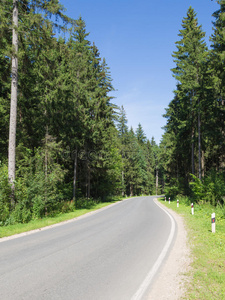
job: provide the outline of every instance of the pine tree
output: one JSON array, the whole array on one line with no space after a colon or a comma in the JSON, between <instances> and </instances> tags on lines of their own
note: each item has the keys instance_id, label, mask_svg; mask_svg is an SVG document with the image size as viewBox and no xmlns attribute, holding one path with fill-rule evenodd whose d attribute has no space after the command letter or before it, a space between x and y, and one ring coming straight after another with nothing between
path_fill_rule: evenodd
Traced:
<instances>
[{"instance_id":1,"label":"pine tree","mask_svg":"<svg viewBox=\"0 0 225 300\"><path fill-rule=\"evenodd\" d=\"M202 170L201 163L201 118L203 107L203 101L204 87L203 83L205 74L207 69L206 68L207 56L208 54L206 45L203 39L205 35L198 23L194 10L190 7L187 13L187 17L183 18L182 25L183 29L180 32L179 36L182 37L180 41L176 42L177 48L173 55L175 59L176 67L172 69L174 76L179 81L179 88L176 92L180 100L185 98L188 103L188 109L191 121L191 125L192 161L192 173L195 172L194 164L195 140L195 136L198 136L198 159L199 165L198 170L199 178L201 179Z\"/></svg>"},{"instance_id":2,"label":"pine tree","mask_svg":"<svg viewBox=\"0 0 225 300\"><path fill-rule=\"evenodd\" d=\"M16 172L16 198L15 208L20 213L28 216L23 221L28 220L33 213L33 209L38 209L34 215L39 217L43 216L43 204L46 208L46 212L60 207L62 198L62 190L66 200L82 195L105 198L110 194L121 193L122 189L121 175L123 168L120 140L114 124L116 115L116 106L111 103L112 98L108 93L113 90L111 76L105 60L100 58L100 54L96 46L87 40L88 34L85 27L85 23L81 17L76 22L63 15L63 8L57 0L33 0L29 1L18 0L18 34L19 46L17 58L19 62L18 67L18 98L16 144L17 165ZM1 21L0 26L0 115L0 143L1 149L0 160L7 161L7 144L9 124L9 109L11 52L13 53L11 44L12 34L7 28L12 27L11 13L6 12L12 10L13 0L0 2L7 6L7 10L0 8ZM135 159L139 158L139 167L135 169L136 174L134 180L135 192L142 190L145 153L134 138L136 150ZM56 38L55 33L57 29L66 31L68 22L72 26L69 39L60 37ZM41 193L36 183L38 179L43 189ZM79 155L81 151L85 152L84 159ZM62 153L62 148L66 149L64 155L54 155ZM70 154L74 156L73 164L71 164ZM33 197L34 190L41 194ZM65 188L61 183L63 178ZM33 161L39 166L32 165ZM62 19L58 23L57 18Z\"/></svg>"},{"instance_id":3,"label":"pine tree","mask_svg":"<svg viewBox=\"0 0 225 300\"><path fill-rule=\"evenodd\" d=\"M128 127L127 125L128 121L127 119L125 110L123 106L122 105L119 112L119 116L117 122L117 127L119 134L120 139L121 137L122 143L123 144L124 144L126 139L126 136L128 132Z\"/></svg>"},{"instance_id":4,"label":"pine tree","mask_svg":"<svg viewBox=\"0 0 225 300\"><path fill-rule=\"evenodd\" d=\"M152 146L149 140L147 140L145 151L145 155L147 167L147 175L146 190L146 194L153 194L154 188L154 156Z\"/></svg>"},{"instance_id":5,"label":"pine tree","mask_svg":"<svg viewBox=\"0 0 225 300\"><path fill-rule=\"evenodd\" d=\"M127 152L128 138L128 128L127 124L128 120L127 119L125 110L123 106L120 109L118 118L117 122L117 126L119 138L121 143L121 151L122 157L123 169L121 174L122 182L122 196L126 195L125 194L126 186L124 178L124 175L127 155L126 150Z\"/></svg>"},{"instance_id":6,"label":"pine tree","mask_svg":"<svg viewBox=\"0 0 225 300\"><path fill-rule=\"evenodd\" d=\"M213 23L214 27L214 33L211 38L212 43L211 60L212 76L214 84L214 92L212 96L214 99L214 112L217 112L213 117L216 121L217 125L215 127L214 137L216 137L216 142L214 139L214 143L218 145L216 150L217 154L217 168L219 169L224 166L225 148L225 142L224 144L225 136L225 75L225 35L224 31L225 25L225 0L221 0L217 2L221 7L213 15L215 19Z\"/></svg>"},{"instance_id":7,"label":"pine tree","mask_svg":"<svg viewBox=\"0 0 225 300\"><path fill-rule=\"evenodd\" d=\"M110 127L114 125L113 121L114 117L114 108L110 102L111 98L107 95L113 88L111 84L111 80L105 60L101 60L99 51L95 45L91 46L90 42L87 38L86 26L84 20L80 17L77 21L68 43L68 49L70 57L70 63L69 67L70 77L70 90L74 92L71 95L71 100L74 104L75 110L71 115L71 119L75 113L74 125L76 124L75 136L77 137L76 145L71 145L71 147L76 147L76 151L80 149L86 153L88 159L78 161L76 168L80 165L82 169L79 174L79 183L83 193L90 199L91 193L91 183L95 181L95 175L96 163L90 160L88 153L98 152L104 149L105 133ZM74 169L74 174L78 173ZM73 137L70 141L74 141ZM70 128L73 128L72 123Z\"/></svg>"},{"instance_id":8,"label":"pine tree","mask_svg":"<svg viewBox=\"0 0 225 300\"><path fill-rule=\"evenodd\" d=\"M140 123L139 122L138 127L136 130L136 136L139 143L142 144L146 143L146 137L144 133L144 131Z\"/></svg>"},{"instance_id":9,"label":"pine tree","mask_svg":"<svg viewBox=\"0 0 225 300\"><path fill-rule=\"evenodd\" d=\"M10 117L9 128L9 142L8 165L9 179L12 185L12 193L14 188L16 157L16 140L17 114L18 116L17 107L17 87L20 87L19 101L27 91L22 84L23 76L27 69L21 68L28 62L35 62L34 54L32 58L28 55L32 53L31 49L38 39L45 40L44 31L45 27L52 27L51 24L55 28L66 29L65 24L72 20L63 14L63 6L57 1L47 1L43 0L39 1L32 1L14 0L12 1L3 1L0 6L4 5L0 12L4 17L1 23L1 31L3 34L5 30L11 23L12 33L11 61L12 69ZM58 19L54 23L48 20L53 17L59 18L65 23L59 26ZM10 22L9 15L11 14L6 11L11 8L13 12L13 18ZM3 36L1 40L5 42L8 39ZM20 42L21 50L18 47L18 41ZM12 204L15 202L12 196ZM35 28L37 31L30 30ZM6 49L10 50L9 45ZM26 116L22 115L23 119Z\"/></svg>"},{"instance_id":10,"label":"pine tree","mask_svg":"<svg viewBox=\"0 0 225 300\"><path fill-rule=\"evenodd\" d=\"M211 38L213 51L212 52L212 57L215 77L214 78L217 89L219 100L224 102L225 96L225 80L224 76L225 68L224 64L225 60L225 36L224 32L225 22L224 18L225 14L225 1L223 0L217 1L220 5L220 9L216 11L213 15L215 19L213 23L214 27L214 33Z\"/></svg>"}]
</instances>

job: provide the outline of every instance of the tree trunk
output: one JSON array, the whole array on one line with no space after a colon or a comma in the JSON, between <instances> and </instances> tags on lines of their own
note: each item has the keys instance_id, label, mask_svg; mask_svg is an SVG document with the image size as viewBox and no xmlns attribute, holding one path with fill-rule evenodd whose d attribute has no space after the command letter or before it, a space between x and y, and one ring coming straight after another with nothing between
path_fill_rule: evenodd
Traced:
<instances>
[{"instance_id":1,"label":"tree trunk","mask_svg":"<svg viewBox=\"0 0 225 300\"><path fill-rule=\"evenodd\" d=\"M156 196L158 193L158 170L156 167Z\"/></svg>"},{"instance_id":2,"label":"tree trunk","mask_svg":"<svg viewBox=\"0 0 225 300\"><path fill-rule=\"evenodd\" d=\"M86 198L88 198L89 200L90 196L90 168L88 158L85 159L87 159L86 162Z\"/></svg>"},{"instance_id":3,"label":"tree trunk","mask_svg":"<svg viewBox=\"0 0 225 300\"><path fill-rule=\"evenodd\" d=\"M18 76L18 21L18 0L13 0L13 29L12 44L13 48L12 63L12 69L11 92L11 98L10 113L9 136L8 159L8 173L9 181L12 186L11 201L11 205L13 206L15 202L14 192L15 188L14 182L15 180L15 176L16 154L16 126L17 120L16 122L17 116L17 98Z\"/></svg>"},{"instance_id":4,"label":"tree trunk","mask_svg":"<svg viewBox=\"0 0 225 300\"><path fill-rule=\"evenodd\" d=\"M201 162L202 160L202 175L204 178L205 174L205 158L204 151L202 151Z\"/></svg>"},{"instance_id":5,"label":"tree trunk","mask_svg":"<svg viewBox=\"0 0 225 300\"><path fill-rule=\"evenodd\" d=\"M194 176L195 172L194 157L194 127L192 130L192 152L191 156L192 168L192 173Z\"/></svg>"},{"instance_id":6,"label":"tree trunk","mask_svg":"<svg viewBox=\"0 0 225 300\"><path fill-rule=\"evenodd\" d=\"M122 196L123 198L125 193L124 192L124 171L122 171Z\"/></svg>"},{"instance_id":7,"label":"tree trunk","mask_svg":"<svg viewBox=\"0 0 225 300\"><path fill-rule=\"evenodd\" d=\"M45 214L47 217L47 205L48 193L47 189L48 183L48 142L49 138L48 131L48 126L46 127L45 142L45 158L44 162L45 178Z\"/></svg>"},{"instance_id":8,"label":"tree trunk","mask_svg":"<svg viewBox=\"0 0 225 300\"><path fill-rule=\"evenodd\" d=\"M91 170L89 164L88 165L88 189L87 193L88 199L90 198L90 194L91 182L90 183L91 179Z\"/></svg>"},{"instance_id":9,"label":"tree trunk","mask_svg":"<svg viewBox=\"0 0 225 300\"><path fill-rule=\"evenodd\" d=\"M194 115L194 100L195 92L196 91L192 90L191 103L191 111L192 109L191 116L192 121L191 138L192 147L191 154L191 166L192 170L191 171L194 176L195 174L195 169L194 152L194 141L195 133L194 118L195 120Z\"/></svg>"},{"instance_id":10,"label":"tree trunk","mask_svg":"<svg viewBox=\"0 0 225 300\"><path fill-rule=\"evenodd\" d=\"M202 177L202 173L201 158L201 125L200 112L200 108L197 109L199 109L198 114L198 154L199 158L198 156L199 165L198 163L199 167L199 177L200 181ZM199 103L200 103L198 98L198 105L199 107Z\"/></svg>"},{"instance_id":11,"label":"tree trunk","mask_svg":"<svg viewBox=\"0 0 225 300\"><path fill-rule=\"evenodd\" d=\"M76 182L77 166L77 149L75 150L74 163L74 170L73 185L73 200L75 203L75 208L76 206Z\"/></svg>"},{"instance_id":12,"label":"tree trunk","mask_svg":"<svg viewBox=\"0 0 225 300\"><path fill-rule=\"evenodd\" d=\"M133 184L130 184L130 195L132 198L133 194Z\"/></svg>"}]
</instances>

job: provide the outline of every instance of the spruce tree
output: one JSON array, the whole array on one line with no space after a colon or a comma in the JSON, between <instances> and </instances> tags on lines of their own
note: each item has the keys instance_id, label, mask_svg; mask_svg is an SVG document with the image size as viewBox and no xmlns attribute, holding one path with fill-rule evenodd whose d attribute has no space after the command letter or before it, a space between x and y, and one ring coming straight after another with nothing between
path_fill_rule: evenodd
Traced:
<instances>
[{"instance_id":1,"label":"spruce tree","mask_svg":"<svg viewBox=\"0 0 225 300\"><path fill-rule=\"evenodd\" d=\"M203 86L204 76L206 69L207 56L208 54L206 44L203 39L205 35L198 23L195 12L191 6L187 13L187 17L183 18L182 25L183 29L180 32L179 36L181 37L180 41L176 42L177 48L173 55L176 66L173 70L173 75L179 83L179 88L176 92L180 99L185 97L188 102L188 109L191 121L191 133L192 153L191 157L192 173L195 173L194 153L195 151L195 137L198 136L198 164L199 162L198 173L200 180L202 172L201 161L201 117L203 108Z\"/></svg>"},{"instance_id":2,"label":"spruce tree","mask_svg":"<svg viewBox=\"0 0 225 300\"><path fill-rule=\"evenodd\" d=\"M0 13L3 18L1 18L0 32L4 34L1 38L1 42L5 43L11 36L12 40L12 48L8 44L7 47L8 53L4 57L9 56L12 67L10 118L9 125L8 165L9 179L12 185L12 190L14 190L15 171L16 159L16 136L18 135L16 131L17 123L17 117L18 113L17 108L17 102L23 103L22 99L25 94L27 95L23 99L32 98L30 88L32 86L30 77L24 73L29 73L32 65L36 60L35 54L39 55L37 52L33 51L38 42L45 40L44 29L47 27L52 27L66 30L66 26L70 21L72 24L72 20L63 14L63 7L58 0L54 1L47 1L43 0L37 1L9 0L11 1L2 1L1 6ZM26 119L26 115L20 113L22 104L19 108L20 121ZM12 33L5 35L5 29L12 28ZM18 102L17 99L17 85L19 87ZM63 25L58 22L57 18L61 18ZM54 22L50 21L51 17L55 17ZM30 82L24 86L23 86L22 82ZM29 91L25 88L29 85ZM18 43L20 43L20 47L18 50ZM12 16L12 20L10 20L10 16ZM26 80L22 81L27 76ZM14 201L12 197L12 204Z\"/></svg>"},{"instance_id":3,"label":"spruce tree","mask_svg":"<svg viewBox=\"0 0 225 300\"><path fill-rule=\"evenodd\" d=\"M144 131L140 123L139 122L138 127L136 130L136 134L135 132L138 141L141 145L142 144L146 143L146 137L144 133Z\"/></svg>"},{"instance_id":4,"label":"spruce tree","mask_svg":"<svg viewBox=\"0 0 225 300\"><path fill-rule=\"evenodd\" d=\"M212 43L211 60L212 75L214 86L214 92L212 96L214 100L214 111L215 113L213 117L216 121L214 136L216 139L213 143L218 145L216 150L217 160L216 166L218 170L224 167L225 139L225 77L225 36L224 32L225 24L225 0L221 0L217 2L221 7L212 16L216 19L213 23L214 27L214 32L211 38Z\"/></svg>"},{"instance_id":5,"label":"spruce tree","mask_svg":"<svg viewBox=\"0 0 225 300\"><path fill-rule=\"evenodd\" d=\"M117 127L119 135L119 137L121 138L123 145L125 142L126 136L128 132L128 127L127 125L128 121L127 119L125 110L123 106L121 106L119 113L118 119L117 122Z\"/></svg>"},{"instance_id":6,"label":"spruce tree","mask_svg":"<svg viewBox=\"0 0 225 300\"><path fill-rule=\"evenodd\" d=\"M127 124L128 120L127 119L125 110L123 106L120 109L118 118L117 123L118 134L121 144L121 152L122 158L123 168L121 176L122 180L122 196L124 196L126 191L126 185L124 177L125 167L127 160L127 153L125 153L129 150L127 149L128 139L128 128Z\"/></svg>"},{"instance_id":7,"label":"spruce tree","mask_svg":"<svg viewBox=\"0 0 225 300\"><path fill-rule=\"evenodd\" d=\"M225 21L225 1L223 0L217 1L220 5L220 9L216 11L212 16L216 19L213 23L214 27L214 32L211 38L212 44L212 49L213 49L211 58L213 62L215 78L214 76L215 83L215 87L217 88L218 98L218 100L224 103L225 95L225 76L224 78L225 70L225 65L224 67L225 59L225 37L224 33Z\"/></svg>"}]
</instances>

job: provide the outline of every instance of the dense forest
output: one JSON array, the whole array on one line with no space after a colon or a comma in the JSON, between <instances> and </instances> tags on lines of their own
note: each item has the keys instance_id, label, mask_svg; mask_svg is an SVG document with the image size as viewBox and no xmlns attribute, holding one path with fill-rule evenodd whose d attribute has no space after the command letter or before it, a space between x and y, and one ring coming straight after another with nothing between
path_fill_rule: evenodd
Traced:
<instances>
[{"instance_id":1,"label":"dense forest","mask_svg":"<svg viewBox=\"0 0 225 300\"><path fill-rule=\"evenodd\" d=\"M161 144L157 145L153 139L148 140L140 123L136 129L128 128L125 108L114 105L111 93L114 89L109 67L94 42L89 41L84 20L80 17L76 20L67 17L62 6L58 0L2 0L0 4L0 169L0 225L6 225L42 217L79 208L87 201L105 201L117 197L166 193L174 198L177 194L190 195L198 201L203 199L215 204L224 202L225 188L224 160L225 156L224 106L225 92L224 78L225 56L225 1L219 1L219 10L214 13L214 33L211 38L211 50L208 49L204 40L205 34L198 23L195 11L190 7L182 23L182 28L179 34L180 40L176 42L177 50L173 54L175 66L172 72L177 84L173 99L166 110L165 116L167 122Z\"/></svg>"},{"instance_id":2,"label":"dense forest","mask_svg":"<svg viewBox=\"0 0 225 300\"><path fill-rule=\"evenodd\" d=\"M162 142L160 146L164 155L164 164L168 188L167 192L173 195L180 193L193 196L197 201L202 200L207 201L214 205L220 203L224 203L225 189L225 174L224 172L225 162L225 55L225 0L217 1L220 7L213 15L214 19L213 24L213 33L210 39L210 49L208 49L205 39L205 32L202 31L202 26L198 22L195 11L191 6L188 10L187 16L182 19L182 28L179 32L179 39L176 43L177 50L173 53L175 65L172 72L177 84L174 93L174 99L170 102L165 115L167 122Z\"/></svg>"},{"instance_id":3,"label":"dense forest","mask_svg":"<svg viewBox=\"0 0 225 300\"><path fill-rule=\"evenodd\" d=\"M57 0L15 1L1 1L0 16L0 73L0 148L0 218L1 224L9 224L15 222L26 222L33 218L39 218L61 210L65 211L81 206L85 199L93 199L104 201L115 195L134 195L156 193L155 168L159 148L153 140L147 140L141 125L135 130L128 128L125 110L114 105L110 93L113 89L110 71L105 59L101 58L97 46L89 41L84 21L80 16L77 20L69 19L64 13L63 8ZM13 154L9 132L16 123L15 170L13 174ZM12 43L14 33L18 36L18 51ZM18 76L14 74L16 63L12 69L13 59L18 61ZM17 87L17 104L12 96L14 87ZM16 106L16 121L12 118L12 105ZM18 14L18 26L16 26L11 15Z\"/></svg>"}]
</instances>

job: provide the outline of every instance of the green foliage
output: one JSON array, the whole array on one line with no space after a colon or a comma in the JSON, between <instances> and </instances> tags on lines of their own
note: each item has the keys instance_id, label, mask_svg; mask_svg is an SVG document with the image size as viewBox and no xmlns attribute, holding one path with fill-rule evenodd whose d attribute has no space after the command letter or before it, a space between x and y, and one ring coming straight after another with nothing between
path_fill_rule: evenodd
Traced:
<instances>
[{"instance_id":1,"label":"green foliage","mask_svg":"<svg viewBox=\"0 0 225 300\"><path fill-rule=\"evenodd\" d=\"M191 205L192 202L193 204L193 199L190 198L190 197L178 194L176 198L174 198L179 200L179 203L184 204L186 206L190 207Z\"/></svg>"},{"instance_id":2,"label":"green foliage","mask_svg":"<svg viewBox=\"0 0 225 300\"><path fill-rule=\"evenodd\" d=\"M32 215L31 211L29 207L29 203L26 201L23 200L16 204L16 205L12 213L11 214L7 225L9 224L22 223L26 223L30 221L32 217Z\"/></svg>"},{"instance_id":3,"label":"green foliage","mask_svg":"<svg viewBox=\"0 0 225 300\"><path fill-rule=\"evenodd\" d=\"M225 203L225 173L219 173L214 170L213 170L205 177L204 182L206 196L206 200L212 204L212 205L223 204Z\"/></svg>"},{"instance_id":4,"label":"green foliage","mask_svg":"<svg viewBox=\"0 0 225 300\"><path fill-rule=\"evenodd\" d=\"M197 201L202 200L203 200L204 194L204 185L202 181L194 175L192 174L190 174L193 179L193 180L190 184L194 197Z\"/></svg>"},{"instance_id":5,"label":"green foliage","mask_svg":"<svg viewBox=\"0 0 225 300\"><path fill-rule=\"evenodd\" d=\"M144 131L140 123L139 122L138 127L136 131L136 137L138 141L140 144L144 144L146 141L146 137L144 133Z\"/></svg>"},{"instance_id":6,"label":"green foliage","mask_svg":"<svg viewBox=\"0 0 225 300\"><path fill-rule=\"evenodd\" d=\"M96 204L100 203L100 200L91 198L87 199L88 198L79 198L77 202L76 210L77 209L89 209L93 208Z\"/></svg>"},{"instance_id":7,"label":"green foliage","mask_svg":"<svg viewBox=\"0 0 225 300\"><path fill-rule=\"evenodd\" d=\"M11 189L8 180L8 171L7 166L3 164L0 161L0 225L4 225L10 214L10 199Z\"/></svg>"},{"instance_id":8,"label":"green foliage","mask_svg":"<svg viewBox=\"0 0 225 300\"><path fill-rule=\"evenodd\" d=\"M19 38L18 61L18 101L16 143L17 147L16 154L15 206L10 208L10 189L8 182L6 166L1 165L0 214L0 225L28 222L33 219L37 219L63 212L71 211L80 207L91 207L97 198L105 201L115 195L137 195L142 193L151 194L156 190L156 169L161 181L159 185L163 186L163 169L158 161L158 148L156 144L152 145L145 135L140 123L135 133L128 129L126 115L124 108L117 114L118 107L112 103L110 92L114 90L109 68L105 59L101 57L97 46L88 40L89 34L86 30L85 21L80 17L76 20L72 20L64 14L64 9L58 0L18 1L19 22L18 31ZM0 147L0 160L6 163L7 157L9 124L11 73L12 39L12 22L11 13L13 6L13 0L2 2L0 6ZM60 34L55 34L58 29Z\"/></svg>"},{"instance_id":9,"label":"green foliage","mask_svg":"<svg viewBox=\"0 0 225 300\"><path fill-rule=\"evenodd\" d=\"M39 219L43 217L45 213L45 202L43 201L43 197L40 195L35 195L33 199L32 200L32 213L33 219Z\"/></svg>"},{"instance_id":10,"label":"green foliage","mask_svg":"<svg viewBox=\"0 0 225 300\"><path fill-rule=\"evenodd\" d=\"M41 148L35 150L35 155L33 156L30 150L19 145L18 148L18 155L21 157L18 165L16 187L15 191L16 201L16 205L13 211L8 215L8 219L6 220L6 224L23 223L29 222L32 218L34 219L43 217L48 214L59 211L62 205L63 196L59 187L59 183L63 181L65 172L62 168L56 161L57 155L59 155L60 145L52 141L48 141L48 144ZM10 188L8 191L8 195L7 201L9 201ZM5 182L7 182L8 178L5 178Z\"/></svg>"},{"instance_id":11,"label":"green foliage","mask_svg":"<svg viewBox=\"0 0 225 300\"><path fill-rule=\"evenodd\" d=\"M224 102L224 59L223 61L225 40L224 35L224 1L219 1L220 9L213 14L215 18L214 27L214 33L211 39L213 51L209 51L204 40L205 34L198 22L194 9L190 7L182 21L182 28L179 33L180 40L176 42L177 50L173 52L174 61L177 65L172 69L173 75L177 81L177 87L174 93L174 99L170 102L165 115L167 122L163 139L160 146L162 158L164 161L164 170L167 192L173 194L180 193L192 196L195 201L201 201L208 202L214 205L224 202L224 177L222 174L224 171L225 135L224 121L225 117Z\"/></svg>"},{"instance_id":12,"label":"green foliage","mask_svg":"<svg viewBox=\"0 0 225 300\"><path fill-rule=\"evenodd\" d=\"M171 200L177 199L176 198L180 191L179 188L178 184L175 184L171 186L166 186L165 189L165 195L167 198L168 200L169 196Z\"/></svg>"},{"instance_id":13,"label":"green foliage","mask_svg":"<svg viewBox=\"0 0 225 300\"><path fill-rule=\"evenodd\" d=\"M225 193L225 187L224 185L225 181L225 177L224 173L219 173L214 170L212 170L201 182L196 176L192 175L193 180L194 181L190 183L193 194L193 196L197 201L201 201L210 203L210 204L215 206L219 204L223 204L224 203Z\"/></svg>"}]
</instances>

